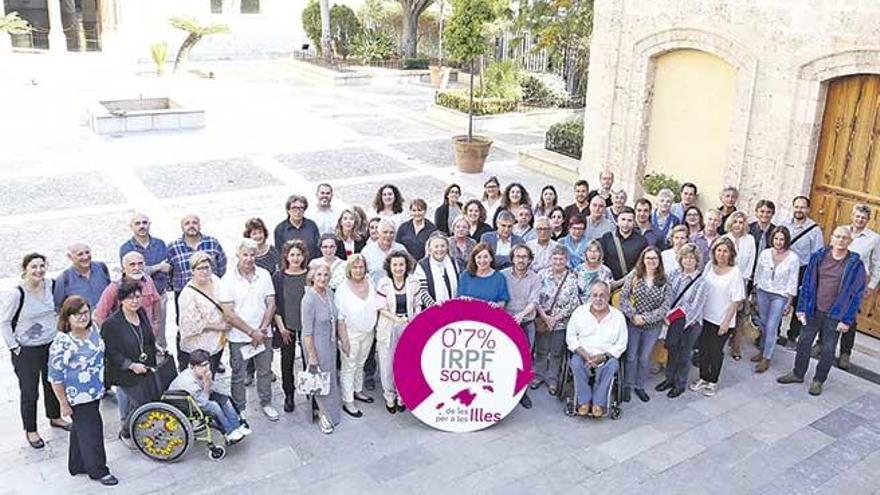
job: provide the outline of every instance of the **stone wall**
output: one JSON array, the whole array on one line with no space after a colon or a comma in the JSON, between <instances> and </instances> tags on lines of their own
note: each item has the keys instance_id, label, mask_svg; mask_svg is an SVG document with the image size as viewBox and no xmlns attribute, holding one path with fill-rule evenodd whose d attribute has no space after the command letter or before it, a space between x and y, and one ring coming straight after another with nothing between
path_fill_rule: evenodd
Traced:
<instances>
[{"instance_id":1,"label":"stone wall","mask_svg":"<svg viewBox=\"0 0 880 495\"><path fill-rule=\"evenodd\" d=\"M741 188L740 206L751 210L756 199L773 197L784 211L793 195L809 194L823 110L826 82L835 77L863 73L880 74L880 0L596 0L589 83L585 113L586 127L580 174L592 182L604 166L617 172L618 182L632 195L641 195L638 179L643 175L647 143L654 58L670 51L683 48L703 50L721 58L736 68L738 75L726 169L720 171L726 183ZM708 204L717 204L717 198L704 198Z\"/></svg>"}]
</instances>

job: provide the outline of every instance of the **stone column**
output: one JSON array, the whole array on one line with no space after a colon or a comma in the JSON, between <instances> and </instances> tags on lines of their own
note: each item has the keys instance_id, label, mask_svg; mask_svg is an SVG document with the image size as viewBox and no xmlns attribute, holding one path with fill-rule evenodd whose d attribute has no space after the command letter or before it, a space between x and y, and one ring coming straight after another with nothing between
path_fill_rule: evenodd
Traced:
<instances>
[{"instance_id":1,"label":"stone column","mask_svg":"<svg viewBox=\"0 0 880 495\"><path fill-rule=\"evenodd\" d=\"M58 54L67 52L67 42L66 37L63 31L63 23L61 13L60 0L47 0L47 6L48 10L50 27L48 36L49 40L49 48L50 52Z\"/></svg>"},{"instance_id":2,"label":"stone column","mask_svg":"<svg viewBox=\"0 0 880 495\"><path fill-rule=\"evenodd\" d=\"M10 52L12 47L11 42L11 36L7 33L0 33L0 54ZM1 17L6 15L5 6L5 1L0 0L0 17Z\"/></svg>"}]
</instances>

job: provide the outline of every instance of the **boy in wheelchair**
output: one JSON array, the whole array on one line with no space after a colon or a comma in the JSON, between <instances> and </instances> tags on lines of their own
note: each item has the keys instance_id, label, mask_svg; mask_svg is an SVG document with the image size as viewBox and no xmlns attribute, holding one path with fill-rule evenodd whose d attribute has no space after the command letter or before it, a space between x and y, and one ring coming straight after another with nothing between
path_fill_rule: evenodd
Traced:
<instances>
[{"instance_id":1,"label":"boy in wheelchair","mask_svg":"<svg viewBox=\"0 0 880 495\"><path fill-rule=\"evenodd\" d=\"M229 396L213 390L213 374L210 367L210 355L206 350L198 349L190 353L189 366L176 377L169 387L169 391L179 390L187 392L204 412L212 417L214 422L220 426L229 444L237 443L252 432L242 422Z\"/></svg>"},{"instance_id":2,"label":"boy in wheelchair","mask_svg":"<svg viewBox=\"0 0 880 495\"><path fill-rule=\"evenodd\" d=\"M569 319L566 332L566 343L572 354L568 364L573 376L576 394L576 412L578 416L604 417L609 405L608 401L615 375L619 372L619 358L626 349L628 336L625 318L619 310L609 306L610 288L605 281L594 281L589 288L589 303L578 307ZM594 379L590 384L591 374Z\"/></svg>"}]
</instances>

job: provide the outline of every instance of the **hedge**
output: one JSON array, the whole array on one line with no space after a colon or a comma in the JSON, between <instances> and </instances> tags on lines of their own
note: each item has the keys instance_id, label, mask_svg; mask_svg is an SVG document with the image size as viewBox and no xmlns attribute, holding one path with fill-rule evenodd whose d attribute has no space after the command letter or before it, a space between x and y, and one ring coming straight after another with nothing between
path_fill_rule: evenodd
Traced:
<instances>
[{"instance_id":1,"label":"hedge","mask_svg":"<svg viewBox=\"0 0 880 495\"><path fill-rule=\"evenodd\" d=\"M473 102L474 106L473 111L473 115L490 115L517 111L517 107L518 101L514 99L506 99L491 97L485 97L481 98L475 96ZM435 97L435 102L437 105L466 113L468 112L469 98L468 92L463 90L454 90L448 91L438 92Z\"/></svg>"},{"instance_id":2,"label":"hedge","mask_svg":"<svg viewBox=\"0 0 880 495\"><path fill-rule=\"evenodd\" d=\"M405 70L425 70L429 68L430 59L423 57L418 57L416 58L405 58L403 61L402 68Z\"/></svg>"},{"instance_id":3,"label":"hedge","mask_svg":"<svg viewBox=\"0 0 880 495\"><path fill-rule=\"evenodd\" d=\"M584 130L584 121L579 119L556 123L550 127L546 133L545 138L545 149L552 151L580 160L581 158Z\"/></svg>"}]
</instances>

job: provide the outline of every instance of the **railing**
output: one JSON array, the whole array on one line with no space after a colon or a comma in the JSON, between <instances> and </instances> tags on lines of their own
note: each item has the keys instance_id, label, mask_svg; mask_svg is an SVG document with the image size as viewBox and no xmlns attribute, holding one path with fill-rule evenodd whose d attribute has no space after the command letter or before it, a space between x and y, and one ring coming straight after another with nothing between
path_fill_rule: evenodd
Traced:
<instances>
[{"instance_id":1,"label":"railing","mask_svg":"<svg viewBox=\"0 0 880 495\"><path fill-rule=\"evenodd\" d=\"M335 58L329 61L318 55L313 50L294 50L293 55L294 59L304 61L328 69L343 73L354 72L353 67L372 67L395 70L404 70L404 59L398 57L382 60L373 60L365 63L351 56L347 58ZM436 58L429 58L429 65L438 65L440 60ZM444 61L444 66L448 67L457 65Z\"/></svg>"}]
</instances>

